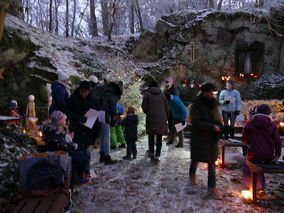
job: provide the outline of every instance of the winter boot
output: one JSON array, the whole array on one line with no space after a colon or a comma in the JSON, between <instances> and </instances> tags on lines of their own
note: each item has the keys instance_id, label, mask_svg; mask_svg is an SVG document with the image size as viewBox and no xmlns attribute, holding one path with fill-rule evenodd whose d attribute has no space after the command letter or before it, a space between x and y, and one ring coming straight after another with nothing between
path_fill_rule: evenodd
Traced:
<instances>
[{"instance_id":1,"label":"winter boot","mask_svg":"<svg viewBox=\"0 0 284 213\"><path fill-rule=\"evenodd\" d=\"M154 162L155 164L159 164L160 160L160 157L159 156L155 156L154 158Z\"/></svg>"},{"instance_id":2,"label":"winter boot","mask_svg":"<svg viewBox=\"0 0 284 213\"><path fill-rule=\"evenodd\" d=\"M234 127L229 127L230 134L230 138L234 138L234 134L235 130L234 132Z\"/></svg>"},{"instance_id":3,"label":"winter boot","mask_svg":"<svg viewBox=\"0 0 284 213\"><path fill-rule=\"evenodd\" d=\"M119 148L125 148L126 147L125 144L121 144L120 146L119 144Z\"/></svg>"},{"instance_id":4,"label":"winter boot","mask_svg":"<svg viewBox=\"0 0 284 213\"><path fill-rule=\"evenodd\" d=\"M208 188L207 195L208 197L216 199L220 199L221 197L220 193L218 191L215 187L211 188L212 187Z\"/></svg>"},{"instance_id":5,"label":"winter boot","mask_svg":"<svg viewBox=\"0 0 284 213\"><path fill-rule=\"evenodd\" d=\"M173 141L169 141L165 144L168 145L174 144L173 143Z\"/></svg>"},{"instance_id":6,"label":"winter boot","mask_svg":"<svg viewBox=\"0 0 284 213\"><path fill-rule=\"evenodd\" d=\"M198 184L197 179L195 174L189 174L190 183L193 185L197 185Z\"/></svg>"},{"instance_id":7,"label":"winter boot","mask_svg":"<svg viewBox=\"0 0 284 213\"><path fill-rule=\"evenodd\" d=\"M105 165L109 165L114 164L118 161L116 160L112 160L110 156L111 155L106 155L105 158L105 162L104 160L105 164Z\"/></svg>"},{"instance_id":8,"label":"winter boot","mask_svg":"<svg viewBox=\"0 0 284 213\"><path fill-rule=\"evenodd\" d=\"M99 161L100 163L105 162L105 153L104 152L100 152L100 156Z\"/></svg>"},{"instance_id":9,"label":"winter boot","mask_svg":"<svg viewBox=\"0 0 284 213\"><path fill-rule=\"evenodd\" d=\"M228 137L229 127L224 127L223 131L224 135L224 138L227 139L228 139Z\"/></svg>"},{"instance_id":10,"label":"winter boot","mask_svg":"<svg viewBox=\"0 0 284 213\"><path fill-rule=\"evenodd\" d=\"M123 160L130 160L131 158L131 153L127 152L126 156L123 157Z\"/></svg>"},{"instance_id":11,"label":"winter boot","mask_svg":"<svg viewBox=\"0 0 284 213\"><path fill-rule=\"evenodd\" d=\"M133 155L133 159L136 159L137 155L137 152L133 152L132 155Z\"/></svg>"},{"instance_id":12,"label":"winter boot","mask_svg":"<svg viewBox=\"0 0 284 213\"><path fill-rule=\"evenodd\" d=\"M174 147L178 148L182 148L183 147L183 143L181 142L180 142Z\"/></svg>"}]
</instances>

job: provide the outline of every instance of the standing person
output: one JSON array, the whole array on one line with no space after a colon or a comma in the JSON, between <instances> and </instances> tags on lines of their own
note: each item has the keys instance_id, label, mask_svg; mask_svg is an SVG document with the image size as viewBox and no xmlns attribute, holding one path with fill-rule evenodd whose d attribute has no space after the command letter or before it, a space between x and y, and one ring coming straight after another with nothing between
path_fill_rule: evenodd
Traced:
<instances>
[{"instance_id":1,"label":"standing person","mask_svg":"<svg viewBox=\"0 0 284 213\"><path fill-rule=\"evenodd\" d=\"M136 159L137 153L136 142L138 138L137 135L137 128L139 121L138 117L135 113L135 109L136 110L133 106L130 106L127 111L127 115L124 120L120 122L120 125L124 126L125 128L124 134L125 136L127 147L126 157L125 155L123 158L125 160L130 160L131 158L131 153L133 157L133 159Z\"/></svg>"},{"instance_id":2,"label":"standing person","mask_svg":"<svg viewBox=\"0 0 284 213\"><path fill-rule=\"evenodd\" d=\"M204 162L208 164L208 195L213 196L218 196L218 193L216 189L216 184L215 163L218 153L218 135L221 131L221 123L219 119L218 103L214 96L214 91L216 91L216 87L210 83L206 83L201 86L201 94L194 99L191 109L192 132L191 145L191 163L189 172L190 180L193 184L197 184L196 173L198 162Z\"/></svg>"},{"instance_id":3,"label":"standing person","mask_svg":"<svg viewBox=\"0 0 284 213\"><path fill-rule=\"evenodd\" d=\"M185 107L183 103L178 96L171 94L173 95L168 95L166 96L169 103L170 112L172 113L174 120L173 119L173 124L174 124L171 130L169 142L166 144L172 144L173 142L173 138L175 137L176 131L175 124L182 123L184 126L188 113L187 108ZM176 148L180 148L183 147L184 139L184 131L182 130L177 133L179 138L179 142L176 146Z\"/></svg>"},{"instance_id":4,"label":"standing person","mask_svg":"<svg viewBox=\"0 0 284 213\"><path fill-rule=\"evenodd\" d=\"M104 111L105 111L105 123L101 123L100 142L100 162L104 162L107 165L113 164L117 162L116 160L112 160L110 156L110 126L114 123L113 119L116 113L116 105L122 94L122 90L120 86L114 82L109 82L106 86L104 91L100 98L100 109Z\"/></svg>"},{"instance_id":5,"label":"standing person","mask_svg":"<svg viewBox=\"0 0 284 213\"><path fill-rule=\"evenodd\" d=\"M219 103L223 106L221 107L222 111L222 114L224 122L224 135L227 140L230 133L230 137L233 138L234 136L234 128L236 117L236 116L240 114L241 106L241 99L239 91L233 88L234 81L230 80L226 82L226 88L221 91L219 98ZM228 123L230 119L230 127Z\"/></svg>"},{"instance_id":6,"label":"standing person","mask_svg":"<svg viewBox=\"0 0 284 213\"><path fill-rule=\"evenodd\" d=\"M28 97L28 101L26 111L27 122L26 124L29 131L29 134L34 134L35 136L36 124L37 120L36 116L35 105L35 101L34 103L35 98L34 95L30 94Z\"/></svg>"},{"instance_id":7,"label":"standing person","mask_svg":"<svg viewBox=\"0 0 284 213\"><path fill-rule=\"evenodd\" d=\"M117 145L117 141L119 140L120 144L119 148L125 148L126 141L125 140L121 125L120 126L121 118L120 116L124 114L124 110L122 105L118 103L117 102L116 110L116 114L113 119L114 121L114 122L110 128L111 136L111 149L115 149Z\"/></svg>"},{"instance_id":8,"label":"standing person","mask_svg":"<svg viewBox=\"0 0 284 213\"><path fill-rule=\"evenodd\" d=\"M149 157L151 157L151 160L157 163L160 161L160 157L162 145L162 135L168 134L167 128L168 104L167 100L164 94L163 94L156 81L152 81L149 85L149 88L144 95L142 103L142 107L143 111L146 115L146 133L148 134L149 152ZM156 148L156 153L154 156L154 138L156 134L156 141L157 139Z\"/></svg>"},{"instance_id":9,"label":"standing person","mask_svg":"<svg viewBox=\"0 0 284 213\"><path fill-rule=\"evenodd\" d=\"M169 77L165 79L165 88L164 92L163 92L165 96L170 95L175 95L179 96L179 92L177 88L176 88L174 84L173 79L172 77ZM170 134L174 126L174 119L172 115L171 111L169 112L168 121L168 129L169 133L168 137L165 138L165 140L169 140L170 138ZM173 144L168 142L167 144Z\"/></svg>"},{"instance_id":10,"label":"standing person","mask_svg":"<svg viewBox=\"0 0 284 213\"><path fill-rule=\"evenodd\" d=\"M16 100L12 100L10 103L9 111L9 115L13 117L20 117L20 114L18 108L17 102ZM10 126L11 125L14 125L18 126L19 125L19 121L17 120L13 121L9 121Z\"/></svg>"},{"instance_id":11,"label":"standing person","mask_svg":"<svg viewBox=\"0 0 284 213\"><path fill-rule=\"evenodd\" d=\"M83 153L85 158L88 159L88 163L82 166L84 170L86 176L88 176L90 169L90 162L91 156L88 147L93 144L95 139L94 137L99 134L93 134L99 131L99 123L100 122L96 121L92 129L89 128L82 124L86 122L87 118L85 115L91 108L97 110L99 108L98 104L98 100L92 95L91 90L91 84L87 81L82 81L79 86L71 96L67 104L68 115L70 120L70 124L69 128L71 132L74 131L74 137L73 141L78 144L79 148Z\"/></svg>"},{"instance_id":12,"label":"standing person","mask_svg":"<svg viewBox=\"0 0 284 213\"><path fill-rule=\"evenodd\" d=\"M53 82L51 86L52 94L51 92L52 99L52 101L51 105L49 109L49 114L50 116L52 112L56 110L58 110L66 114L66 108L68 99L70 94L69 81L69 77L67 74L60 72L58 74L58 80Z\"/></svg>"},{"instance_id":13,"label":"standing person","mask_svg":"<svg viewBox=\"0 0 284 213\"><path fill-rule=\"evenodd\" d=\"M271 161L276 162L279 158L281 154L281 141L278 129L275 123L274 124L269 116L272 112L269 106L265 104L260 104L262 105L257 106L256 114L252 118L245 126L243 131L242 140L248 147L248 151L246 159L256 161L263 162L269 162ZM259 191L259 195L264 193L265 184L264 173L258 173L256 179L256 186ZM248 166L244 162L243 167L243 182L245 186L250 187L250 170Z\"/></svg>"}]
</instances>

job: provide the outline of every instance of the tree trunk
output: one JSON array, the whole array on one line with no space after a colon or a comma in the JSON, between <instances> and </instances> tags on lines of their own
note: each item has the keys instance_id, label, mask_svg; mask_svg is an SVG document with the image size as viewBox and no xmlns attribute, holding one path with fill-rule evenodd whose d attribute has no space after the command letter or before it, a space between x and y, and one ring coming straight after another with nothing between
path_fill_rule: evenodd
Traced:
<instances>
[{"instance_id":1,"label":"tree trunk","mask_svg":"<svg viewBox=\"0 0 284 213\"><path fill-rule=\"evenodd\" d=\"M58 12L59 4L58 0L55 0L55 33L58 34L59 30L59 25L58 16Z\"/></svg>"},{"instance_id":2,"label":"tree trunk","mask_svg":"<svg viewBox=\"0 0 284 213\"><path fill-rule=\"evenodd\" d=\"M256 8L262 8L264 6L265 0L256 0L255 5Z\"/></svg>"},{"instance_id":3,"label":"tree trunk","mask_svg":"<svg viewBox=\"0 0 284 213\"><path fill-rule=\"evenodd\" d=\"M113 0L112 5L112 18L108 34L108 41L109 41L113 40L111 38L113 28L115 24L115 19L117 8L116 2L120 0Z\"/></svg>"},{"instance_id":4,"label":"tree trunk","mask_svg":"<svg viewBox=\"0 0 284 213\"><path fill-rule=\"evenodd\" d=\"M52 0L50 0L49 14L49 32L52 32L52 15L53 17L52 12Z\"/></svg>"},{"instance_id":5,"label":"tree trunk","mask_svg":"<svg viewBox=\"0 0 284 213\"><path fill-rule=\"evenodd\" d=\"M95 0L90 0L90 8L91 24L91 33L93 37L98 36L98 31L97 22L95 10Z\"/></svg>"},{"instance_id":6,"label":"tree trunk","mask_svg":"<svg viewBox=\"0 0 284 213\"><path fill-rule=\"evenodd\" d=\"M21 19L24 19L23 7L22 0L10 0L9 6L9 10L8 12L12 15L17 17Z\"/></svg>"},{"instance_id":7,"label":"tree trunk","mask_svg":"<svg viewBox=\"0 0 284 213\"><path fill-rule=\"evenodd\" d=\"M9 6L9 1L1 1L0 4L0 40L1 42L2 34L4 27L6 16Z\"/></svg>"},{"instance_id":8,"label":"tree trunk","mask_svg":"<svg viewBox=\"0 0 284 213\"><path fill-rule=\"evenodd\" d=\"M66 37L69 37L69 0L66 0L66 21L65 25L66 23L65 29L66 27L66 33L65 31Z\"/></svg>"},{"instance_id":9,"label":"tree trunk","mask_svg":"<svg viewBox=\"0 0 284 213\"><path fill-rule=\"evenodd\" d=\"M108 35L109 33L109 17L108 4L108 0L101 0L102 18L103 29L103 33L104 35Z\"/></svg>"},{"instance_id":10,"label":"tree trunk","mask_svg":"<svg viewBox=\"0 0 284 213\"><path fill-rule=\"evenodd\" d=\"M221 10L222 6L223 0L219 0L217 8L217 10Z\"/></svg>"},{"instance_id":11,"label":"tree trunk","mask_svg":"<svg viewBox=\"0 0 284 213\"><path fill-rule=\"evenodd\" d=\"M136 2L135 7L135 11L137 15L139 22L140 28L140 32L143 32L144 30L142 17L140 8L138 0L135 0L135 4Z\"/></svg>"},{"instance_id":12,"label":"tree trunk","mask_svg":"<svg viewBox=\"0 0 284 213\"><path fill-rule=\"evenodd\" d=\"M214 9L215 8L214 4L214 0L209 0L209 7L210 9Z\"/></svg>"},{"instance_id":13,"label":"tree trunk","mask_svg":"<svg viewBox=\"0 0 284 213\"><path fill-rule=\"evenodd\" d=\"M76 15L77 1L75 0L73 0L73 5L74 3L73 8L73 15L72 22L71 33L71 37L75 36L74 35L74 31L75 21Z\"/></svg>"},{"instance_id":14,"label":"tree trunk","mask_svg":"<svg viewBox=\"0 0 284 213\"><path fill-rule=\"evenodd\" d=\"M129 9L129 25L131 34L134 34L134 5L133 0L130 0Z\"/></svg>"}]
</instances>

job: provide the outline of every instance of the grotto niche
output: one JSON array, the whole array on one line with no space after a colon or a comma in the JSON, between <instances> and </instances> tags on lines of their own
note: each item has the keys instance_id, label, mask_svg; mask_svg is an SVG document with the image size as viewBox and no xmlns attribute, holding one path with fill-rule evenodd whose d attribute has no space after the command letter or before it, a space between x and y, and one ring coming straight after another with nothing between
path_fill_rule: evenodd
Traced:
<instances>
[{"instance_id":1,"label":"grotto niche","mask_svg":"<svg viewBox=\"0 0 284 213\"><path fill-rule=\"evenodd\" d=\"M254 42L252 45L248 46L241 46L236 49L235 56L235 68L236 66L235 72L235 76L239 78L256 78L260 77L263 72L263 66L264 48L264 44L260 42Z\"/></svg>"}]
</instances>

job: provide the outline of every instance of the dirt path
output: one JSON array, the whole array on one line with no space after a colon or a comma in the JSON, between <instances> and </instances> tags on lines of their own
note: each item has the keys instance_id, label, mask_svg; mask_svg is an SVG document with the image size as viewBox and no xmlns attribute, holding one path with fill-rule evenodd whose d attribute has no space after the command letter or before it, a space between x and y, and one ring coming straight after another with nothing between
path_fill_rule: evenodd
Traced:
<instances>
[{"instance_id":1,"label":"dirt path","mask_svg":"<svg viewBox=\"0 0 284 213\"><path fill-rule=\"evenodd\" d=\"M207 182L207 164L199 164L197 172L198 182L198 186L189 185L188 174L190 158L189 143L187 140L183 149L176 149L174 145L168 146L163 142L161 161L159 165L152 164L146 154L148 148L147 141L147 137L143 137L137 144L138 152L137 160L125 161L121 161L114 165L106 166L98 162L99 154L98 150L92 150L92 168L97 172L97 179L90 184L79 187L73 195L73 211L89 213L94 212L98 213L103 212L127 213L136 212L208 212L284 212L284 193L278 190L280 182L284 183L283 179L283 175L276 175L266 176L266 183L268 183L267 191L272 199L259 201L256 205L250 204L242 199L240 193L244 189L241 180L242 175L241 167L243 159L240 148L228 148L226 151L226 162L230 162L234 164L225 169L217 168L217 187L222 194L222 200L210 199L206 198ZM117 149L111 153L112 158L121 159L125 154L125 149Z\"/></svg>"}]
</instances>

